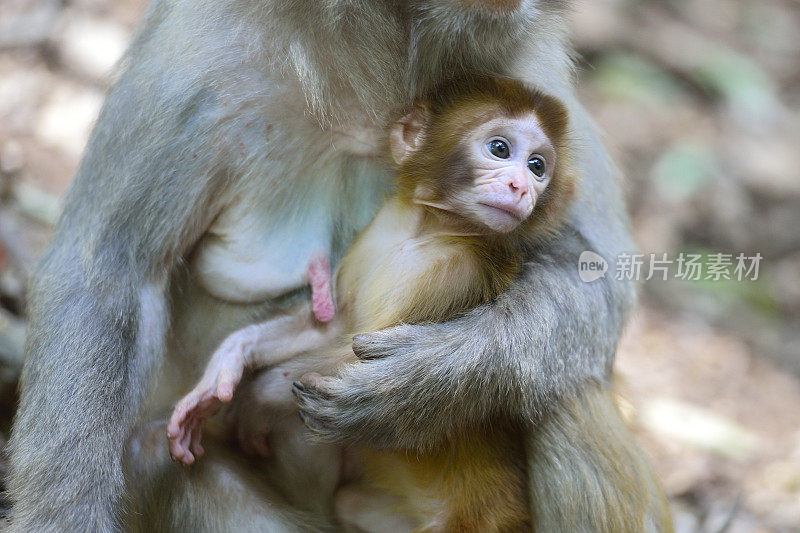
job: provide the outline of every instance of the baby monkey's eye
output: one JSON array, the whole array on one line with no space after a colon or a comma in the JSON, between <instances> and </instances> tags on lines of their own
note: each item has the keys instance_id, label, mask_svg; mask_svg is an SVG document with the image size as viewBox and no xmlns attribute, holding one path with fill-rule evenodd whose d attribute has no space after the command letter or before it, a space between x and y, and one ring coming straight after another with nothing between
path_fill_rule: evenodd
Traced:
<instances>
[{"instance_id":1,"label":"baby monkey's eye","mask_svg":"<svg viewBox=\"0 0 800 533\"><path fill-rule=\"evenodd\" d=\"M532 156L528 161L528 166L529 170L535 174L536 176L541 178L545 173L546 169L546 165L544 160L538 156Z\"/></svg>"},{"instance_id":2,"label":"baby monkey's eye","mask_svg":"<svg viewBox=\"0 0 800 533\"><path fill-rule=\"evenodd\" d=\"M488 143L488 149L492 155L501 159L507 159L510 155L510 151L507 143L499 139L495 139Z\"/></svg>"}]
</instances>

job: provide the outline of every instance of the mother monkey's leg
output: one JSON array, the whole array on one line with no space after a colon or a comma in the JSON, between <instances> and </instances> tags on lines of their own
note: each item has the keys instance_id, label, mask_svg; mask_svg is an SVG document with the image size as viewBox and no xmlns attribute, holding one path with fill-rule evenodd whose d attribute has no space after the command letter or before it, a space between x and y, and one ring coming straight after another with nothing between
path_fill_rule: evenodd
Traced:
<instances>
[{"instance_id":1,"label":"mother monkey's leg","mask_svg":"<svg viewBox=\"0 0 800 533\"><path fill-rule=\"evenodd\" d=\"M214 532L226 531L237 532L264 531L279 533L301 533L331 530L331 521L325 514L303 511L292 505L286 497L265 481L266 468L263 462L246 457L212 434L206 435L205 446L209 456L189 468L170 460L165 443L166 423L158 420L136 428L124 451L123 466L129 492L125 507L125 530L135 532L171 531Z\"/></svg>"}]
</instances>

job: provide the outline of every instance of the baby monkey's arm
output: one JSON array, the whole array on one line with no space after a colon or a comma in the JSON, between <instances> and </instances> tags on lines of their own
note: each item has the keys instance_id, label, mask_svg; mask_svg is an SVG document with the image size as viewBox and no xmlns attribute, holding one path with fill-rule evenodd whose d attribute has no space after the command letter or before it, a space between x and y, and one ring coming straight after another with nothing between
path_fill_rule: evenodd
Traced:
<instances>
[{"instance_id":1,"label":"baby monkey's arm","mask_svg":"<svg viewBox=\"0 0 800 533\"><path fill-rule=\"evenodd\" d=\"M246 368L253 369L277 365L306 352L321 348L332 341L339 334L340 324L332 322L334 311L330 285L330 270L327 258L316 257L309 264L308 276L312 291L311 305L304 304L296 312L243 328L228 336L212 356L201 379L194 389L181 399L175 407L167 429L170 453L173 459L189 465L205 453L201 443L202 431L205 421L216 414L224 403L230 402Z\"/></svg>"}]
</instances>

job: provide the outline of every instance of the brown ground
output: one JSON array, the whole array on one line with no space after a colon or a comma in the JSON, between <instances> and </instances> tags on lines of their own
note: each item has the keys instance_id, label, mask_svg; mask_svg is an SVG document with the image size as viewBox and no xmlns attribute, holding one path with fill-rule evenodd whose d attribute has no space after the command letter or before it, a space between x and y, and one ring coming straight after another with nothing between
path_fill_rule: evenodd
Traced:
<instances>
[{"instance_id":1,"label":"brown ground","mask_svg":"<svg viewBox=\"0 0 800 533\"><path fill-rule=\"evenodd\" d=\"M577 4L574 17L575 41L582 56L580 78L581 95L605 132L628 178L625 187L635 235L641 251L676 255L681 251L761 253L764 257L760 281L739 283L643 282L642 301L623 340L617 362L622 403L644 448L656 464L674 507L678 532L714 532L724 523L739 496L741 500L731 532L800 531L800 233L800 5L796 0L584 0ZM47 238L58 209L57 199L69 184L107 85L106 74L123 49L143 7L142 0L2 0L0 7L0 241L6 251L0 253L0 430L8 431L23 323L23 279Z\"/></svg>"}]
</instances>

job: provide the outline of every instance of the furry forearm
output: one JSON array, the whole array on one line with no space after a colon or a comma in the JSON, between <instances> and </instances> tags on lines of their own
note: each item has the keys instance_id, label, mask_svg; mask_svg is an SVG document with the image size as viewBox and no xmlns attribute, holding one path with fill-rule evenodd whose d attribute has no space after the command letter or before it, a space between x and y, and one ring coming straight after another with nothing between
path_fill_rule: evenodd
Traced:
<instances>
[{"instance_id":1,"label":"furry forearm","mask_svg":"<svg viewBox=\"0 0 800 533\"><path fill-rule=\"evenodd\" d=\"M620 331L633 299L633 287L607 278L587 285L578 278L577 259L586 244L577 232L561 238L553 251L539 253L526 264L523 273L511 288L495 300L449 322L438 324L404 325L355 338L353 351L365 361L347 368L340 378L304 383L303 390L295 392L310 426L324 438L353 443L368 443L382 448L429 449L448 435L494 415L533 422L548 405L572 387L593 379L607 379Z\"/></svg>"},{"instance_id":2,"label":"furry forearm","mask_svg":"<svg viewBox=\"0 0 800 533\"><path fill-rule=\"evenodd\" d=\"M11 514L11 531L115 530L124 486L119 451L138 413L142 398L161 351L160 336L165 324L163 290L146 284L141 289L121 282L106 298L95 298L87 288L79 268L65 269L68 275L52 276L52 266L76 265L51 250L34 281L30 295L31 328L36 334L30 336L21 383L21 397L10 444L9 497L14 505ZM142 332L152 334L156 339L143 338Z\"/></svg>"},{"instance_id":3,"label":"furry forearm","mask_svg":"<svg viewBox=\"0 0 800 533\"><path fill-rule=\"evenodd\" d=\"M507 416L528 421L535 420L542 409L565 391L590 379L605 380L609 375L616 346L625 317L632 300L630 288L608 278L587 285L578 278L578 255L585 248L577 234L564 239L556 251L539 254L526 263L523 273L511 288L493 301L451 322L433 325L407 326L409 339L420 359L431 361L428 367L439 387L438 394L431 391L430 400L448 400L447 410L460 413L469 421L479 421L486 415ZM460 416L454 419L463 424Z\"/></svg>"}]
</instances>

